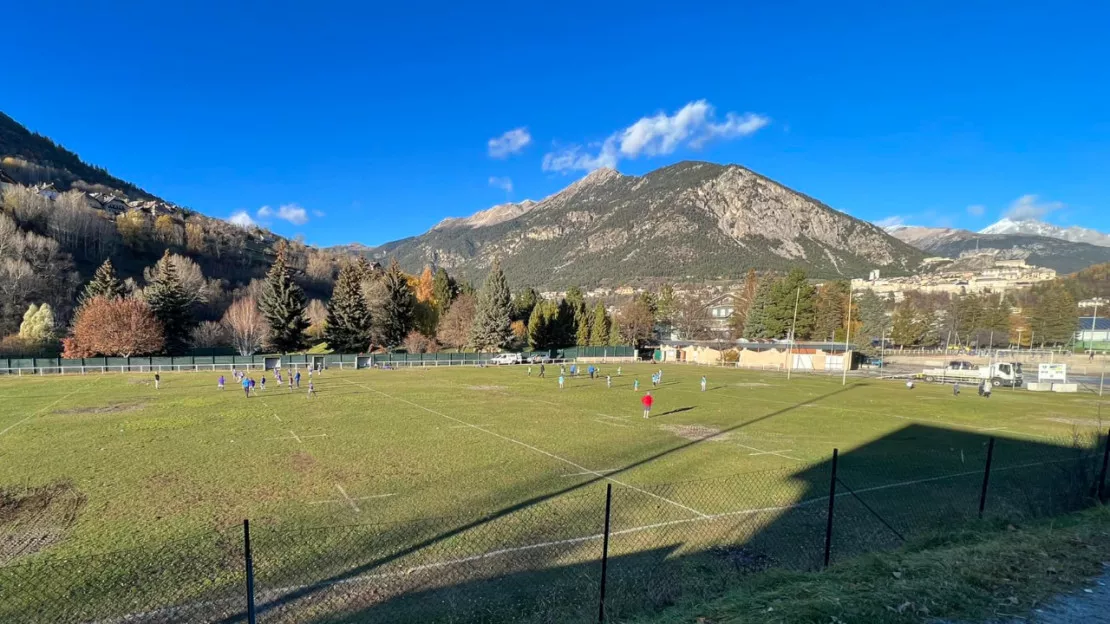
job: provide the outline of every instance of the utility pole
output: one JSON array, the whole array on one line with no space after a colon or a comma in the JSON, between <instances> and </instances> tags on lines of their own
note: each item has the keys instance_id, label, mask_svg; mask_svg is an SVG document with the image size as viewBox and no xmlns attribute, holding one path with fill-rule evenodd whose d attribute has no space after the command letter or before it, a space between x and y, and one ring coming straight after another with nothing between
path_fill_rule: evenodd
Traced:
<instances>
[{"instance_id":1,"label":"utility pole","mask_svg":"<svg viewBox=\"0 0 1110 624\"><path fill-rule=\"evenodd\" d=\"M1094 313L1092 317L1091 328L1091 334L1089 346L1089 351L1093 354L1094 348L1093 349L1094 334L1096 329L1097 315L1100 301L1097 297L1095 300Z\"/></svg>"},{"instance_id":2,"label":"utility pole","mask_svg":"<svg viewBox=\"0 0 1110 624\"><path fill-rule=\"evenodd\" d=\"M849 348L851 327L852 297L852 285L849 281L849 290L846 333L845 348L843 360L842 386L846 384L846 376L851 363L849 356Z\"/></svg>"},{"instance_id":3,"label":"utility pole","mask_svg":"<svg viewBox=\"0 0 1110 624\"><path fill-rule=\"evenodd\" d=\"M796 301L794 309L792 325L790 335L790 340L788 344L787 360L787 379L790 380L793 366L793 346L796 335L796 322L800 297L800 287L798 287L796 295Z\"/></svg>"}]
</instances>

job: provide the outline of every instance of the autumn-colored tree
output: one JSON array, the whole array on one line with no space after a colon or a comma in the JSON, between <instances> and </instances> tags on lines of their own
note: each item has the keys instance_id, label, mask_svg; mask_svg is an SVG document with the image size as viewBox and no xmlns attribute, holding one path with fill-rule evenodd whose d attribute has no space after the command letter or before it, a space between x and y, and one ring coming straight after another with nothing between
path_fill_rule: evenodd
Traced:
<instances>
[{"instance_id":1,"label":"autumn-colored tree","mask_svg":"<svg viewBox=\"0 0 1110 624\"><path fill-rule=\"evenodd\" d=\"M641 299L636 299L626 304L618 311L614 325L619 327L622 338L637 348L653 336L655 320L647 302Z\"/></svg>"},{"instance_id":2,"label":"autumn-colored tree","mask_svg":"<svg viewBox=\"0 0 1110 624\"><path fill-rule=\"evenodd\" d=\"M318 299L311 299L306 309L306 316L310 326L306 330L306 334L316 341L322 341L324 335L326 324L328 311L326 306Z\"/></svg>"},{"instance_id":3,"label":"autumn-colored tree","mask_svg":"<svg viewBox=\"0 0 1110 624\"><path fill-rule=\"evenodd\" d=\"M269 326L265 316L261 311L257 302L253 297L248 296L236 300L227 310L221 322L227 329L233 345L242 356L252 355L260 350L269 332Z\"/></svg>"},{"instance_id":4,"label":"autumn-colored tree","mask_svg":"<svg viewBox=\"0 0 1110 624\"><path fill-rule=\"evenodd\" d=\"M402 347L409 353L434 353L439 350L439 346L435 339L430 338L419 332L414 330L409 333L402 342Z\"/></svg>"},{"instance_id":5,"label":"autumn-colored tree","mask_svg":"<svg viewBox=\"0 0 1110 624\"><path fill-rule=\"evenodd\" d=\"M474 324L474 319L476 311L476 301L474 295L460 294L456 298L449 309L444 315L439 324L437 337L441 343L457 348L465 347L469 342L471 329Z\"/></svg>"},{"instance_id":6,"label":"autumn-colored tree","mask_svg":"<svg viewBox=\"0 0 1110 624\"><path fill-rule=\"evenodd\" d=\"M163 328L145 301L132 298L112 299L97 297L86 302L78 311L73 323L73 335L63 340L64 350L63 357L76 358L99 356L111 356L126 357L156 353L164 347Z\"/></svg>"},{"instance_id":7,"label":"autumn-colored tree","mask_svg":"<svg viewBox=\"0 0 1110 624\"><path fill-rule=\"evenodd\" d=\"M426 265L423 270L418 279L414 292L417 301L423 303L434 303L435 286L434 282L435 278L430 266Z\"/></svg>"}]
</instances>

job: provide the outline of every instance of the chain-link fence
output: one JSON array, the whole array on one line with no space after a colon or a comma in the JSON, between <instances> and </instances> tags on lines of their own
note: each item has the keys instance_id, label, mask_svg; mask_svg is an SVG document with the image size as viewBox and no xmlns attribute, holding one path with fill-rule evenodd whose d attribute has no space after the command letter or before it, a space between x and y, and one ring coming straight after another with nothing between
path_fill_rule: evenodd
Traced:
<instances>
[{"instance_id":1,"label":"chain-link fence","mask_svg":"<svg viewBox=\"0 0 1110 624\"><path fill-rule=\"evenodd\" d=\"M774 568L814 570L855 555L900 546L979 519L1016 521L1074 511L1106 497L1107 440L1101 436L1032 442L913 426L861 447L834 453L832 460L799 468L655 485L637 484L617 473L588 475L559 495L541 496L495 512L464 517L428 518L416 522L368 524L293 530L269 524L164 543L156 548L66 559L39 554L0 565L0 622L56 623L253 622L278 623L369 622L575 622L614 621L717 593L737 577Z\"/></svg>"}]
</instances>

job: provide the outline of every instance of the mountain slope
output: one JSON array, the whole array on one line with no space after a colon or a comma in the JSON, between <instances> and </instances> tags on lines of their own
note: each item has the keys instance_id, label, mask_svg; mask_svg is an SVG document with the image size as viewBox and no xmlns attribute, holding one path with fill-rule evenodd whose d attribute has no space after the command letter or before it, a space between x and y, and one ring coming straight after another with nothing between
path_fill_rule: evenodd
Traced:
<instances>
[{"instance_id":1,"label":"mountain slope","mask_svg":"<svg viewBox=\"0 0 1110 624\"><path fill-rule=\"evenodd\" d=\"M111 191L130 199L158 200L155 196L132 184L110 175L105 169L87 164L74 153L58 145L48 138L31 131L0 111L0 167L17 182L24 184L53 183L57 190L62 191L71 189Z\"/></svg>"},{"instance_id":2,"label":"mountain slope","mask_svg":"<svg viewBox=\"0 0 1110 624\"><path fill-rule=\"evenodd\" d=\"M979 251L995 254L1004 259L1024 259L1030 264L1053 269L1060 273L1072 273L1092 265L1110 261L1110 248L1079 242L1072 242L1051 237L1019 234L979 234L963 229L903 226L889 230L893 236L930 254L949 257L959 257L961 253Z\"/></svg>"},{"instance_id":3,"label":"mountain slope","mask_svg":"<svg viewBox=\"0 0 1110 624\"><path fill-rule=\"evenodd\" d=\"M1077 226L1063 227L1036 220L1015 220L1004 218L979 232L983 234L997 234L1041 236L1073 242L1084 243L1106 247L1110 247L1110 234L1105 234L1095 230Z\"/></svg>"},{"instance_id":4,"label":"mountain slope","mask_svg":"<svg viewBox=\"0 0 1110 624\"><path fill-rule=\"evenodd\" d=\"M902 273L916 269L923 255L919 251L887 235L880 228L851 217L744 168L697 162L682 162L639 177L623 175L611 169L599 169L561 191L536 203L502 206L467 219L445 221L423 235L388 243L373 250L374 257L396 256L407 269L416 270L426 263L435 263L472 280L484 274L495 257L500 257L505 271L513 282L555 287L576 284L620 283L659 278L683 279L738 277L750 268L783 270L797 265L820 277L857 276L873 268Z\"/></svg>"}]
</instances>

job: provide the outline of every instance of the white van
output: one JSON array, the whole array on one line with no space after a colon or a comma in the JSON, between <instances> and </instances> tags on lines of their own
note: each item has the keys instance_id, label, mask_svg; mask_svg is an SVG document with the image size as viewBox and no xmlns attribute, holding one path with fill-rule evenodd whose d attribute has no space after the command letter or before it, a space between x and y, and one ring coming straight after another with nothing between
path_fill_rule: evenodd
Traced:
<instances>
[{"instance_id":1,"label":"white van","mask_svg":"<svg viewBox=\"0 0 1110 624\"><path fill-rule=\"evenodd\" d=\"M502 353L490 359L490 364L497 365L506 365L521 364L523 360L521 353Z\"/></svg>"}]
</instances>

